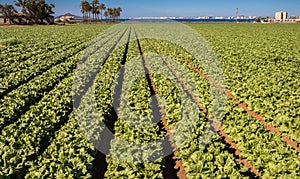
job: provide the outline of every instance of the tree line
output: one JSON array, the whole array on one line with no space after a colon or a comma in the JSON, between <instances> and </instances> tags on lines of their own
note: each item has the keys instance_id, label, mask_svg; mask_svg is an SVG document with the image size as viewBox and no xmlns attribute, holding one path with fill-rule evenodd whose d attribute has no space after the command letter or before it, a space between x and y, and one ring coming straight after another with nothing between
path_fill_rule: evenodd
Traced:
<instances>
[{"instance_id":1,"label":"tree line","mask_svg":"<svg viewBox=\"0 0 300 179\"><path fill-rule=\"evenodd\" d=\"M111 19L109 20L117 21L121 14L122 10L120 7L114 8L106 8L105 4L99 2L99 0L93 0L90 4L88 1L84 0L82 0L80 5L81 7L81 11L84 21L88 22L89 21L93 21L95 22L99 20L102 21L104 15L107 18ZM92 14L92 18L91 16Z\"/></svg>"},{"instance_id":2,"label":"tree line","mask_svg":"<svg viewBox=\"0 0 300 179\"><path fill-rule=\"evenodd\" d=\"M14 5L8 4L0 4L0 13L4 19L8 19L10 24L11 23L20 23L20 19L19 21L14 19L26 18L25 19L27 24L41 24L45 22L43 21L48 21L48 23L52 23L50 19L48 18L54 17L50 15L55 13L51 10L56 6L53 4L49 4L44 1L46 0L15 0L15 6L22 8L20 13L15 9Z\"/></svg>"}]
</instances>

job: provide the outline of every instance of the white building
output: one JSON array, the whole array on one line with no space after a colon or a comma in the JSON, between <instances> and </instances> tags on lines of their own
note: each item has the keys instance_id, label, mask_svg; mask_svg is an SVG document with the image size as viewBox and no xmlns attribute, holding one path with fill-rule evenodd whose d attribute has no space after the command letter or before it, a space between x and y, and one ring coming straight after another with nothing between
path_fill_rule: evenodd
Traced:
<instances>
[{"instance_id":1,"label":"white building","mask_svg":"<svg viewBox=\"0 0 300 179\"><path fill-rule=\"evenodd\" d=\"M281 12L276 12L275 17L276 20L280 21L284 21L288 19L288 13L283 11L279 11Z\"/></svg>"},{"instance_id":2,"label":"white building","mask_svg":"<svg viewBox=\"0 0 300 179\"><path fill-rule=\"evenodd\" d=\"M215 19L224 19L224 17L222 16L216 16Z\"/></svg>"},{"instance_id":3,"label":"white building","mask_svg":"<svg viewBox=\"0 0 300 179\"><path fill-rule=\"evenodd\" d=\"M66 13L66 14L56 17L55 20L56 21L60 20L61 21L68 21L72 20L77 19L83 20L82 17L77 16L70 13Z\"/></svg>"},{"instance_id":4,"label":"white building","mask_svg":"<svg viewBox=\"0 0 300 179\"><path fill-rule=\"evenodd\" d=\"M8 24L9 23L8 19L7 19L0 15L0 24Z\"/></svg>"},{"instance_id":5,"label":"white building","mask_svg":"<svg viewBox=\"0 0 300 179\"><path fill-rule=\"evenodd\" d=\"M195 19L212 19L212 17L210 16L200 16Z\"/></svg>"}]
</instances>

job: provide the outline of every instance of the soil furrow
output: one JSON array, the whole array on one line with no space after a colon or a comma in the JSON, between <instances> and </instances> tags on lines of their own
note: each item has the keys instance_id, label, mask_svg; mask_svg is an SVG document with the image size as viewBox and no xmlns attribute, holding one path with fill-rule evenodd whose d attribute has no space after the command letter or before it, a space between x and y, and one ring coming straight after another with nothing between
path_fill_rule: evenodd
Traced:
<instances>
[{"instance_id":1,"label":"soil furrow","mask_svg":"<svg viewBox=\"0 0 300 179\"><path fill-rule=\"evenodd\" d=\"M214 122L214 121L209 115L204 107L200 104L198 100L188 88L179 78L176 74L173 68L165 61L163 56L159 54L159 52L151 45L150 45L155 52L160 56L164 63L168 68L174 76L176 79L181 85L187 93L197 105L200 111L204 112L206 114L206 118L211 124L214 129L218 134L220 136L223 138L224 143L228 145L230 149L232 149L235 151L233 152L228 151L231 153L235 156L237 162L241 163L243 165L248 168L250 173L249 176L257 177L258 176L258 172L257 171L250 162L249 162L245 159L240 158L240 153L241 153L236 144L230 140L229 136L222 130L222 126L221 122ZM147 42L150 44L151 44L149 41Z\"/></svg>"},{"instance_id":2,"label":"soil furrow","mask_svg":"<svg viewBox=\"0 0 300 179\"><path fill-rule=\"evenodd\" d=\"M262 115L257 113L254 111L249 109L248 106L237 99L236 98L232 93L232 91L228 90L227 90L222 87L209 77L203 73L203 72L192 65L189 61L185 59L180 59L189 66L196 72L203 77L218 89L222 92L226 94L233 102L237 104L237 106L245 110L245 112L257 120L259 120L265 127L268 131L277 133L287 144L292 146L293 148L299 152L300 152L300 147L297 146L299 146L298 143L290 139L287 135L283 136L282 135L279 128L267 123Z\"/></svg>"},{"instance_id":3,"label":"soil furrow","mask_svg":"<svg viewBox=\"0 0 300 179\"><path fill-rule=\"evenodd\" d=\"M119 76L118 76L117 80L118 82L114 92L114 100L115 108L111 108L108 116L105 116L105 122L104 122L107 128L107 129L102 132L101 137L102 137L100 143L101 148L101 152L99 151L98 150L95 159L93 163L93 174L92 178L98 179L101 178L105 178L105 174L107 170L108 164L106 160L106 156L104 153L108 154L111 146L110 144L113 139L113 136L111 136L111 133L115 134L114 128L115 124L115 123L118 119L118 116L115 110L116 109L120 106L120 101L122 94L122 89L124 78L125 68L124 64L125 65L127 58L128 49L130 38L130 36L131 30L130 30L125 50L123 54L123 58L121 63L122 65Z\"/></svg>"},{"instance_id":4,"label":"soil furrow","mask_svg":"<svg viewBox=\"0 0 300 179\"><path fill-rule=\"evenodd\" d=\"M110 55L115 49L117 46L119 42L123 37L128 29L125 29L122 34L120 31L121 35L120 36L112 46L109 50L104 59L96 70L90 74L90 78L89 78L84 82L83 86L78 87L82 90L80 93L74 95L74 106L76 109L80 105L82 97L86 94L89 88L94 84L94 80L96 79L97 75L100 71L102 66L105 65L105 64L108 59ZM81 64L77 64L77 66L79 65ZM94 50L93 52L95 52ZM91 55L90 53L89 55Z\"/></svg>"},{"instance_id":5,"label":"soil furrow","mask_svg":"<svg viewBox=\"0 0 300 179\"><path fill-rule=\"evenodd\" d=\"M157 113L153 115L155 116L160 113L160 118L161 122L157 124L160 126L160 130L164 131L166 134L166 141L168 141L169 142L163 144L164 149L163 150L164 154L169 153L171 148L173 152L165 158L165 168L163 172L164 174L164 178L176 178L185 179L187 178L185 169L184 168L180 159L176 159L176 152L178 148L177 147L175 143L175 141L167 126L167 122L165 117L165 113L162 107L160 100L157 95L158 91L155 86L151 72L147 64L146 59L143 53L137 34L136 35L140 53L142 57L144 68L145 66L145 71L147 75L147 79L150 89L151 93L151 97L153 95L156 97L153 101L153 106L157 109L152 112Z\"/></svg>"}]
</instances>

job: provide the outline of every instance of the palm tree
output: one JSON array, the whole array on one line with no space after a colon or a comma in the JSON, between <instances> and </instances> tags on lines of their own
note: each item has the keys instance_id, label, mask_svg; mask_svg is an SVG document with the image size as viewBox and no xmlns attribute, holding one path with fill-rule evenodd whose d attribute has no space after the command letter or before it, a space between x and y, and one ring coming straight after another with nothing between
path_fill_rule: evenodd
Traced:
<instances>
[{"instance_id":1,"label":"palm tree","mask_svg":"<svg viewBox=\"0 0 300 179\"><path fill-rule=\"evenodd\" d=\"M107 9L104 13L104 15L106 18L107 19L109 15L109 13Z\"/></svg>"},{"instance_id":2,"label":"palm tree","mask_svg":"<svg viewBox=\"0 0 300 179\"><path fill-rule=\"evenodd\" d=\"M90 15L91 7L89 3L90 2L85 1L87 0L82 0L81 3L80 7L81 5L81 13L82 11L84 21L87 21L89 19Z\"/></svg>"},{"instance_id":3,"label":"palm tree","mask_svg":"<svg viewBox=\"0 0 300 179\"><path fill-rule=\"evenodd\" d=\"M91 3L87 3L86 7L87 9L88 15L88 19L91 23L91 17L90 16L92 9L91 5L89 4Z\"/></svg>"},{"instance_id":4,"label":"palm tree","mask_svg":"<svg viewBox=\"0 0 300 179\"><path fill-rule=\"evenodd\" d=\"M114 14L114 12L112 8L107 8L107 13L109 17L109 19L112 19Z\"/></svg>"},{"instance_id":5,"label":"palm tree","mask_svg":"<svg viewBox=\"0 0 300 179\"><path fill-rule=\"evenodd\" d=\"M120 16L122 11L121 7L117 7L119 8L116 8L116 13L117 21Z\"/></svg>"},{"instance_id":6,"label":"palm tree","mask_svg":"<svg viewBox=\"0 0 300 179\"><path fill-rule=\"evenodd\" d=\"M99 4L99 0L93 0L91 4L91 11L93 15L93 20L95 21L96 20L96 16Z\"/></svg>"},{"instance_id":7,"label":"palm tree","mask_svg":"<svg viewBox=\"0 0 300 179\"><path fill-rule=\"evenodd\" d=\"M116 20L117 13L117 9L116 8L112 8L112 15L114 23Z\"/></svg>"},{"instance_id":8,"label":"palm tree","mask_svg":"<svg viewBox=\"0 0 300 179\"><path fill-rule=\"evenodd\" d=\"M100 11L98 7L95 12L96 17L96 21L97 21L101 18L99 18L100 14Z\"/></svg>"},{"instance_id":9,"label":"palm tree","mask_svg":"<svg viewBox=\"0 0 300 179\"><path fill-rule=\"evenodd\" d=\"M119 18L122 11L123 10L119 7L117 8L109 8L108 7L107 12L112 20L115 21L117 21L118 20L118 16Z\"/></svg>"},{"instance_id":10,"label":"palm tree","mask_svg":"<svg viewBox=\"0 0 300 179\"><path fill-rule=\"evenodd\" d=\"M81 8L82 17L85 21L85 7L84 9L85 5L85 2L87 1L84 0L83 1L82 0L80 4Z\"/></svg>"},{"instance_id":11,"label":"palm tree","mask_svg":"<svg viewBox=\"0 0 300 179\"><path fill-rule=\"evenodd\" d=\"M99 6L99 7L101 18L100 18L102 22L103 12L106 8L105 4L101 3Z\"/></svg>"}]
</instances>

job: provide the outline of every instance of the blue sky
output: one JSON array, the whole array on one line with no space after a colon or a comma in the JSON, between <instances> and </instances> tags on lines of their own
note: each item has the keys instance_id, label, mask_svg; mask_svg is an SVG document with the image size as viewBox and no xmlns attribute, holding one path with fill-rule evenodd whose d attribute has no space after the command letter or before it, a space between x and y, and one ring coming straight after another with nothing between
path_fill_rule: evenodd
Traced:
<instances>
[{"instance_id":1,"label":"blue sky","mask_svg":"<svg viewBox=\"0 0 300 179\"><path fill-rule=\"evenodd\" d=\"M205 15L216 16L235 16L235 8L238 7L241 15L269 16L273 17L275 12L281 10L288 11L290 15L295 15L300 16L300 0L238 0L168 0L152 0L148 1L144 0L99 0L103 3L108 7L116 7L120 6L123 10L122 17L154 16L201 16ZM55 4L56 8L54 10L56 16L69 12L77 15L81 15L80 10L80 0L46 0L46 2ZM0 4L7 3L13 3L13 0L0 0Z\"/></svg>"}]
</instances>

